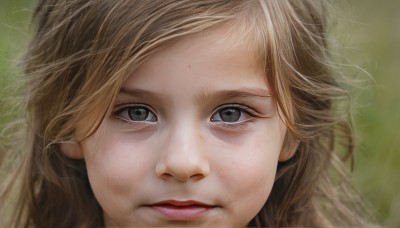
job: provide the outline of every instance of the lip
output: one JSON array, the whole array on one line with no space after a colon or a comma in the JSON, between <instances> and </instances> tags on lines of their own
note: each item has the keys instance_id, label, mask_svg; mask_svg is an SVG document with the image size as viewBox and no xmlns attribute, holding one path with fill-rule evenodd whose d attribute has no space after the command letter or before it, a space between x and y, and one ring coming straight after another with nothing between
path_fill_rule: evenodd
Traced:
<instances>
[{"instance_id":1,"label":"lip","mask_svg":"<svg viewBox=\"0 0 400 228\"><path fill-rule=\"evenodd\" d=\"M167 200L165 201L161 201L154 204L148 205L147 206L164 216L168 219L171 220L190 221L198 219L205 215L209 211L218 207L219 206L211 205L193 200L187 200L183 201L177 200Z\"/></svg>"}]
</instances>

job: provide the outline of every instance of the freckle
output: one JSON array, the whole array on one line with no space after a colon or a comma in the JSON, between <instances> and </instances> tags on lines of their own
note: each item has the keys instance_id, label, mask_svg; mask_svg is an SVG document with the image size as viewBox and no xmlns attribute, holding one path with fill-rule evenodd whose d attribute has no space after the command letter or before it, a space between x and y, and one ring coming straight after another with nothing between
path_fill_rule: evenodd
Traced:
<instances>
[{"instance_id":1,"label":"freckle","mask_svg":"<svg viewBox=\"0 0 400 228\"><path fill-rule=\"evenodd\" d=\"M190 65L186 66L189 68L192 68L192 66Z\"/></svg>"}]
</instances>

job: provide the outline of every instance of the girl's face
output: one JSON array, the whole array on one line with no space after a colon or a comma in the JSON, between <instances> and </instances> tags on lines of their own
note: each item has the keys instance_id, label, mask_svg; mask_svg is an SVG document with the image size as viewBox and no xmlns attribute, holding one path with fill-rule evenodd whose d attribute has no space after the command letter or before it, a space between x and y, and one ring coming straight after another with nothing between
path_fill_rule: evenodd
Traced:
<instances>
[{"instance_id":1,"label":"girl's face","mask_svg":"<svg viewBox=\"0 0 400 228\"><path fill-rule=\"evenodd\" d=\"M203 33L184 38L172 44L153 55L129 76L123 84L110 117L105 118L94 135L81 143L84 158L86 162L90 183L94 193L103 210L106 226L225 226L232 227L245 226L259 211L267 200L274 181L278 160L286 156L280 153L286 131L286 127L279 117L276 105L270 94L263 68L257 61L254 49L246 39L240 39L226 32L227 27L219 27Z\"/></svg>"}]
</instances>

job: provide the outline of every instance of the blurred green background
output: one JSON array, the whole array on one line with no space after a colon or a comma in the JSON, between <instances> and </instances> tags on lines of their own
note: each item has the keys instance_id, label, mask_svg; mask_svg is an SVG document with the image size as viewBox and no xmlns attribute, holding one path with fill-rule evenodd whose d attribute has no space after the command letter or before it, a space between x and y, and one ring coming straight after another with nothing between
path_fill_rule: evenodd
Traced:
<instances>
[{"instance_id":1,"label":"blurred green background","mask_svg":"<svg viewBox=\"0 0 400 228\"><path fill-rule=\"evenodd\" d=\"M350 0L340 2L343 12L338 13L337 22L342 29L335 32L339 38L343 37L343 53L350 64L358 66L370 74L373 78L368 85L362 88L360 95L356 100L357 107L354 117L358 136L357 137L358 144L354 177L354 181L363 195L371 204L375 208L377 217L380 223L388 227L400 227L400 134L398 134L400 126L400 1L394 0L379 1L373 0ZM0 5L0 129L4 128L5 124L11 120L16 113L9 111L13 104L13 97L18 95L16 87L17 78L16 67L29 39L29 25L34 1L22 0L1 0ZM367 74L353 66L347 66L343 68L352 73L356 73L368 78Z\"/></svg>"}]
</instances>

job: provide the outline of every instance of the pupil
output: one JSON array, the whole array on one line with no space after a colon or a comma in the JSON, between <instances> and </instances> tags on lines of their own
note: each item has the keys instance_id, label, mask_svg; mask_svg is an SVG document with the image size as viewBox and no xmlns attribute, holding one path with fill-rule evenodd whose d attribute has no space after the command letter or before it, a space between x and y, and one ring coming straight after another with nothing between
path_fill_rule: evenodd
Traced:
<instances>
[{"instance_id":1,"label":"pupil","mask_svg":"<svg viewBox=\"0 0 400 228\"><path fill-rule=\"evenodd\" d=\"M220 114L221 120L225 122L236 122L240 119L241 113L238 109L230 108L225 109L221 110L219 114Z\"/></svg>"},{"instance_id":2,"label":"pupil","mask_svg":"<svg viewBox=\"0 0 400 228\"><path fill-rule=\"evenodd\" d=\"M142 121L146 120L149 114L149 111L147 109L143 108L131 108L133 109L129 109L128 113L130 118L134 121Z\"/></svg>"}]
</instances>

